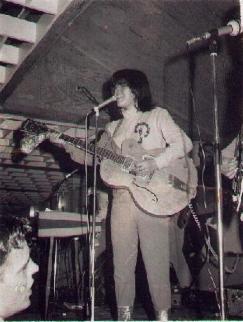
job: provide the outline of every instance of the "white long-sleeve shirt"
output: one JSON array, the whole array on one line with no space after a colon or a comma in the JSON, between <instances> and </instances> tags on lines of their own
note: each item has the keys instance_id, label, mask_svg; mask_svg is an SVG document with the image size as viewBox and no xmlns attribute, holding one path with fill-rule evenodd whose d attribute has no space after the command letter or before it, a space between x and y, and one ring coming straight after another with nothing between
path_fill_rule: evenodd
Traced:
<instances>
[{"instance_id":1,"label":"white long-sleeve shirt","mask_svg":"<svg viewBox=\"0 0 243 322\"><path fill-rule=\"evenodd\" d=\"M111 122L106 126L106 130L111 136L116 145L121 149L122 147L122 143L127 139L134 139L139 144L141 144L142 148L148 151L150 150L157 149L162 151L154 158L159 169L168 166L173 161L186 155L192 148L192 142L182 129L176 124L166 109L158 107L148 112L140 112L140 111L124 114L124 118L121 120Z\"/></svg>"},{"instance_id":2,"label":"white long-sleeve shirt","mask_svg":"<svg viewBox=\"0 0 243 322\"><path fill-rule=\"evenodd\" d=\"M108 138L112 139L116 146L120 149L122 148L122 143L127 139L134 139L137 143L141 145L144 150L148 151L156 149L156 150L162 151L154 158L159 169L166 167L173 161L186 155L192 148L192 142L182 129L176 124L166 109L158 107L154 109L147 112L134 111L131 113L124 114L124 118L121 120L113 121L108 123L105 130L108 135ZM68 153L70 153L72 159L77 162L82 163L84 162L84 152L67 144L65 148ZM103 142L99 142L99 145L107 148L107 135L103 135ZM91 158L89 163L92 163Z\"/></svg>"}]
</instances>

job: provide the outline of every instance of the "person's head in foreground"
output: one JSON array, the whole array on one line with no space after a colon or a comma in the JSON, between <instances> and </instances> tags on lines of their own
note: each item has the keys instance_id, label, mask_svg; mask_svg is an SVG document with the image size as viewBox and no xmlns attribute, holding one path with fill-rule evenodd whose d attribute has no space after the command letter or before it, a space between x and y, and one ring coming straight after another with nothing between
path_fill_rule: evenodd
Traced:
<instances>
[{"instance_id":1,"label":"person's head in foreground","mask_svg":"<svg viewBox=\"0 0 243 322\"><path fill-rule=\"evenodd\" d=\"M25 309L30 305L31 288L33 284L33 276L38 270L38 266L30 259L30 250L27 244L25 236L26 232L26 227L20 219L10 216L0 216L0 320L4 320L5 318Z\"/></svg>"}]
</instances>

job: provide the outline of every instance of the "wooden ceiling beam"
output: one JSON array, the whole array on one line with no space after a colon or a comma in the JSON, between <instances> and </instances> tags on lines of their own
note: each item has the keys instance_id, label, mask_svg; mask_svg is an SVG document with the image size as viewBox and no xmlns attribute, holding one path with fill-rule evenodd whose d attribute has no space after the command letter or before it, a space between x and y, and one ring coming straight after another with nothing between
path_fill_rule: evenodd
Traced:
<instances>
[{"instance_id":1,"label":"wooden ceiling beam","mask_svg":"<svg viewBox=\"0 0 243 322\"><path fill-rule=\"evenodd\" d=\"M26 120L26 117L19 115L15 114L17 115L6 113L0 113L0 129L2 129L15 130L21 126L22 122ZM59 126L67 128L72 128L77 129L84 130L84 126L76 123L67 122L63 122L52 120L53 121L37 118L33 118L33 120L46 123L46 125L55 126ZM94 128L90 126L90 131L94 132Z\"/></svg>"},{"instance_id":2,"label":"wooden ceiling beam","mask_svg":"<svg viewBox=\"0 0 243 322\"><path fill-rule=\"evenodd\" d=\"M23 6L27 8L32 9L43 12L51 14L57 14L58 10L59 2L59 0L7 0L7 2L9 2Z\"/></svg>"},{"instance_id":3,"label":"wooden ceiling beam","mask_svg":"<svg viewBox=\"0 0 243 322\"><path fill-rule=\"evenodd\" d=\"M26 189L22 189L6 188L0 188L0 191L13 192L31 193L44 193L48 192L49 193L50 188L47 192L47 190L40 190Z\"/></svg>"},{"instance_id":4,"label":"wooden ceiling beam","mask_svg":"<svg viewBox=\"0 0 243 322\"><path fill-rule=\"evenodd\" d=\"M3 44L3 45L0 50L0 61L6 63L14 65L18 64L19 60L19 54L20 50L18 47L10 45Z\"/></svg>"},{"instance_id":5,"label":"wooden ceiling beam","mask_svg":"<svg viewBox=\"0 0 243 322\"><path fill-rule=\"evenodd\" d=\"M38 46L33 46L30 56L30 51L29 53L22 62L18 68L11 76L11 80L4 84L0 88L0 104L3 104L6 99L12 92L18 84L23 77L23 76L33 65L36 61L46 55L46 54L55 43L58 38L62 36L64 32L78 15L84 11L88 6L87 3L92 3L92 0L87 1L83 0L71 0L61 2L68 5L64 11L64 9L57 18L54 25L52 23L52 28L42 38L38 44ZM38 34L41 32L39 30Z\"/></svg>"},{"instance_id":6,"label":"wooden ceiling beam","mask_svg":"<svg viewBox=\"0 0 243 322\"><path fill-rule=\"evenodd\" d=\"M3 36L13 38L21 41L25 41L31 43L35 43L36 39L37 32L37 27L36 23L28 21L7 15L3 14L0 14L0 34Z\"/></svg>"},{"instance_id":7,"label":"wooden ceiling beam","mask_svg":"<svg viewBox=\"0 0 243 322\"><path fill-rule=\"evenodd\" d=\"M0 138L0 146L9 146L10 144L10 140L5 138Z\"/></svg>"},{"instance_id":8,"label":"wooden ceiling beam","mask_svg":"<svg viewBox=\"0 0 243 322\"><path fill-rule=\"evenodd\" d=\"M5 72L0 79L3 88L7 84L23 62L31 53L41 40L51 28L60 15L65 11L73 0L64 0L41 1L37 0L33 1L17 1L17 0L13 2L21 5L30 4L35 4L38 9L42 12L41 8L45 6L45 2L50 4L57 9L55 9L56 14L49 14L44 11L42 16L39 19L37 23L25 20L21 15L19 17L15 17L3 14L0 14L0 33L5 39L10 38L16 39L25 42L19 46L19 52L17 56L17 63L15 60L13 65L10 59L8 63L12 65L6 67L10 71L7 73ZM3 46L0 46L0 52L4 51L3 50Z\"/></svg>"},{"instance_id":9,"label":"wooden ceiling beam","mask_svg":"<svg viewBox=\"0 0 243 322\"><path fill-rule=\"evenodd\" d=\"M41 162L45 164L47 163L44 163L45 159L43 156L39 155L40 156L36 155L28 155L28 159L24 161L27 162L31 162L29 161L35 162L33 161L39 162ZM3 152L2 154L1 152L1 159L10 160L12 160L12 154Z\"/></svg>"},{"instance_id":10,"label":"wooden ceiling beam","mask_svg":"<svg viewBox=\"0 0 243 322\"><path fill-rule=\"evenodd\" d=\"M6 82L8 71L6 67L4 66L0 66L0 84L4 84Z\"/></svg>"},{"instance_id":11,"label":"wooden ceiling beam","mask_svg":"<svg viewBox=\"0 0 243 322\"><path fill-rule=\"evenodd\" d=\"M0 163L0 171L2 166L2 168L24 169L29 170L41 170L47 172L49 171L63 173L61 172L66 172L64 171L56 168L46 167L41 167L37 166L27 165L8 164ZM68 174L68 171L66 171L67 172Z\"/></svg>"}]
</instances>

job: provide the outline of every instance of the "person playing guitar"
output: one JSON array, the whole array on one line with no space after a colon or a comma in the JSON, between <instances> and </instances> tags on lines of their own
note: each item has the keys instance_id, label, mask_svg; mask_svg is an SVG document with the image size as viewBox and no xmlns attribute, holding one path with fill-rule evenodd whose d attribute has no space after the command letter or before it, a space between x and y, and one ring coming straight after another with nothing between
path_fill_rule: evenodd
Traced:
<instances>
[{"instance_id":1,"label":"person playing guitar","mask_svg":"<svg viewBox=\"0 0 243 322\"><path fill-rule=\"evenodd\" d=\"M149 83L145 74L139 70L125 69L114 73L110 80L110 94L116 97L116 107L121 113L120 119L108 123L98 143L98 152L101 162L100 170L102 178L107 185L112 187L113 195L111 217L111 231L113 251L114 273L118 320L130 320L135 296L135 270L139 242L147 275L150 292L157 320L166 321L171 304L169 245L169 225L173 216L188 205L191 199L195 197L197 184L197 174L193 163L188 154L192 148L192 142L184 132L174 121L166 109L158 107L153 107ZM58 141L73 141L64 135L57 135ZM72 150L71 157L78 162L79 155ZM84 148L83 142L76 144L80 150ZM92 145L87 148L92 154Z\"/></svg>"}]
</instances>

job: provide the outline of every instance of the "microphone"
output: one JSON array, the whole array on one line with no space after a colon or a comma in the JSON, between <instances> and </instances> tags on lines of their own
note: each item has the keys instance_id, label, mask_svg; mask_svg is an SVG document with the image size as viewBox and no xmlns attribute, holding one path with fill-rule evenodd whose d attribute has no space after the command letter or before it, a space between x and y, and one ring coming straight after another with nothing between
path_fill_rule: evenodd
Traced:
<instances>
[{"instance_id":1,"label":"microphone","mask_svg":"<svg viewBox=\"0 0 243 322\"><path fill-rule=\"evenodd\" d=\"M224 35L236 36L243 32L243 29L241 25L239 20L232 20L228 22L226 26L221 27L217 29L214 29L208 32L206 32L200 36L199 37L195 37L191 39L186 42L188 47L195 44L196 43L205 41L211 39L209 38L217 37L226 36Z\"/></svg>"},{"instance_id":2,"label":"microphone","mask_svg":"<svg viewBox=\"0 0 243 322\"><path fill-rule=\"evenodd\" d=\"M103 107L111 103L112 102L116 101L117 97L116 99L116 96L113 96L109 98L93 108L93 109L96 113Z\"/></svg>"}]
</instances>

